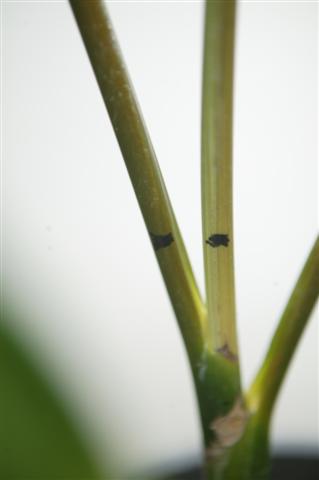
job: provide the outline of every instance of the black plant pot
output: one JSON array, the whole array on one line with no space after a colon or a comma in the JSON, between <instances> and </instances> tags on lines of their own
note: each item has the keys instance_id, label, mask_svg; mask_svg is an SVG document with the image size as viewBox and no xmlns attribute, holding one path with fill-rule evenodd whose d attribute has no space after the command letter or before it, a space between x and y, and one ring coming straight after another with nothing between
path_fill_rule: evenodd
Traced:
<instances>
[{"instance_id":1,"label":"black plant pot","mask_svg":"<svg viewBox=\"0 0 319 480\"><path fill-rule=\"evenodd\" d=\"M277 456L273 458L272 465L271 480L319 480L319 457L311 456L312 457L298 456ZM193 469L168 477L164 480L170 480L173 478L176 480L201 480L201 473L199 469Z\"/></svg>"}]
</instances>

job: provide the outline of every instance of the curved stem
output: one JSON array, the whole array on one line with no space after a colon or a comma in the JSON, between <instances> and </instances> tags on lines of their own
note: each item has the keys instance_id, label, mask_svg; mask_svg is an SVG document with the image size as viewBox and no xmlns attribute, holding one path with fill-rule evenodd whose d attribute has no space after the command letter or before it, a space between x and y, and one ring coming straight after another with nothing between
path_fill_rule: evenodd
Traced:
<instances>
[{"instance_id":1,"label":"curved stem","mask_svg":"<svg viewBox=\"0 0 319 480\"><path fill-rule=\"evenodd\" d=\"M112 27L103 0L70 0L71 5L109 115L147 227L155 252L186 346L192 364L196 363L203 349L205 324L206 319L205 310L175 218L153 148L141 115Z\"/></svg>"},{"instance_id":2,"label":"curved stem","mask_svg":"<svg viewBox=\"0 0 319 480\"><path fill-rule=\"evenodd\" d=\"M319 236L315 242L280 320L277 328L264 361L247 395L248 403L252 411L255 411L262 421L268 422L280 388L293 355L318 297L319 293Z\"/></svg>"},{"instance_id":3,"label":"curved stem","mask_svg":"<svg viewBox=\"0 0 319 480\"><path fill-rule=\"evenodd\" d=\"M233 84L234 34L235 26L235 0L228 1L206 1L206 8L202 109L202 206L204 257L207 299L208 319L208 327L210 332L212 349L218 351L235 360L238 353L236 330L233 243L232 180L232 130Z\"/></svg>"}]
</instances>

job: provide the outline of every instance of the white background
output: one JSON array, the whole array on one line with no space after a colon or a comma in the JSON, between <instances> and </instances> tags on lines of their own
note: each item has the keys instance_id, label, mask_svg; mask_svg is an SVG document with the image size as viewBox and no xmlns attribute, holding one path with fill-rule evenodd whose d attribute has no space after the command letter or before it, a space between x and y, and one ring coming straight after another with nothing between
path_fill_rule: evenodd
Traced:
<instances>
[{"instance_id":1,"label":"white background","mask_svg":"<svg viewBox=\"0 0 319 480\"><path fill-rule=\"evenodd\" d=\"M107 449L121 474L158 467L165 464L200 460L200 434L195 400L183 345L123 162L81 40L67 2L2 1L2 62L3 276L6 295L14 300L23 314L19 324L20 334L24 332L70 404L76 405L72 413L81 417L83 431L95 442L97 455L103 460ZM235 94L234 189L237 305L244 385L248 385L261 360L288 295L317 233L317 2L249 1L238 4ZM147 2L109 2L109 9L199 283L203 291L200 198L200 99L203 2ZM313 450L318 447L318 328L313 317L296 355L277 406L273 427L273 447L278 449Z\"/></svg>"}]
</instances>

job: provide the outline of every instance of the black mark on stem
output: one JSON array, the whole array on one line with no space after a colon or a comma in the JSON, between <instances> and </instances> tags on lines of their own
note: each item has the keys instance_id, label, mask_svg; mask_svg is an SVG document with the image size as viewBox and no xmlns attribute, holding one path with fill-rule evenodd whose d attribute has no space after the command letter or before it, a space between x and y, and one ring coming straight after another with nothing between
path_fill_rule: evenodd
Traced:
<instances>
[{"instance_id":1,"label":"black mark on stem","mask_svg":"<svg viewBox=\"0 0 319 480\"><path fill-rule=\"evenodd\" d=\"M168 234L162 235L157 235L150 232L150 235L153 246L155 251L159 250L159 249L168 247L174 240L172 233L170 231Z\"/></svg>"},{"instance_id":2,"label":"black mark on stem","mask_svg":"<svg viewBox=\"0 0 319 480\"><path fill-rule=\"evenodd\" d=\"M229 241L229 236L226 234L212 234L206 241L207 244L214 248L221 246L228 247Z\"/></svg>"}]
</instances>

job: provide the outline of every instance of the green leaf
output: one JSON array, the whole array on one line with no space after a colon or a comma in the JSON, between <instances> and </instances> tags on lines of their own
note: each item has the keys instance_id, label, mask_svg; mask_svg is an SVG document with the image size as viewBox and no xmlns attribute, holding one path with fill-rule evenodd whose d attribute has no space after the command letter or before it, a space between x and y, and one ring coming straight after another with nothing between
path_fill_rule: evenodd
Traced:
<instances>
[{"instance_id":1,"label":"green leaf","mask_svg":"<svg viewBox=\"0 0 319 480\"><path fill-rule=\"evenodd\" d=\"M0 479L7 480L35 479L44 480L62 479L75 480L81 479L92 480L110 478L103 475L95 463L87 446L67 414L62 404L37 367L32 362L24 346L8 327L12 321L13 315L2 307L0 327Z\"/></svg>"}]
</instances>

